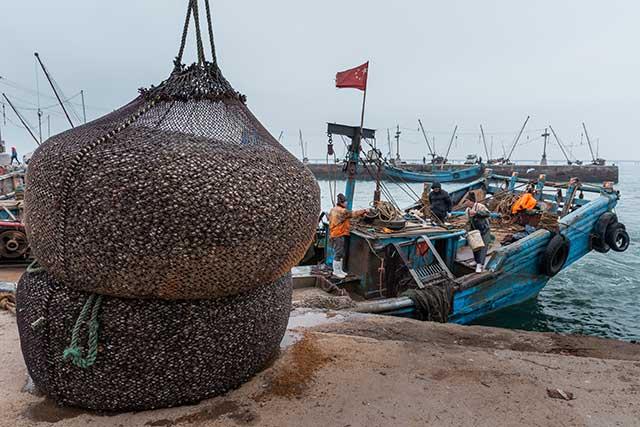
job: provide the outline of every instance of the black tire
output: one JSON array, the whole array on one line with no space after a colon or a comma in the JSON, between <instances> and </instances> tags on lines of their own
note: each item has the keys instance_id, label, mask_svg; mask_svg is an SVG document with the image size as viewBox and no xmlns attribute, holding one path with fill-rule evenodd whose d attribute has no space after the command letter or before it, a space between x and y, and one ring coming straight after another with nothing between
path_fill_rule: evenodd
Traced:
<instances>
[{"instance_id":1,"label":"black tire","mask_svg":"<svg viewBox=\"0 0 640 427\"><path fill-rule=\"evenodd\" d=\"M569 242L561 235L557 234L553 236L545 250L542 257L542 270L544 274L550 277L553 277L561 271L567 261L569 254Z\"/></svg>"},{"instance_id":2,"label":"black tire","mask_svg":"<svg viewBox=\"0 0 640 427\"><path fill-rule=\"evenodd\" d=\"M626 230L624 225L618 223L612 226L607 230L605 239L608 246L613 250L617 252L625 252L628 248L630 243L630 239L629 235Z\"/></svg>"},{"instance_id":3,"label":"black tire","mask_svg":"<svg viewBox=\"0 0 640 427\"><path fill-rule=\"evenodd\" d=\"M601 239L602 242L604 242L606 237L606 233L610 226L617 223L617 215L611 212L607 212L602 214L596 223L594 229L594 234Z\"/></svg>"}]
</instances>

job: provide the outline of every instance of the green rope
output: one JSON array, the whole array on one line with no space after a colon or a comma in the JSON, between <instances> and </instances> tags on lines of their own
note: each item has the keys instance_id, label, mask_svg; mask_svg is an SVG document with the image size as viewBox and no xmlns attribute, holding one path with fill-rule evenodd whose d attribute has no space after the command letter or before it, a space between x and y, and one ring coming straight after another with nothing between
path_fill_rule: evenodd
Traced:
<instances>
[{"instance_id":1,"label":"green rope","mask_svg":"<svg viewBox=\"0 0 640 427\"><path fill-rule=\"evenodd\" d=\"M27 267L26 271L29 273L38 273L46 270L41 266L40 265L37 260L35 260Z\"/></svg>"},{"instance_id":2,"label":"green rope","mask_svg":"<svg viewBox=\"0 0 640 427\"><path fill-rule=\"evenodd\" d=\"M63 360L71 359L72 363L79 368L86 369L92 366L96 361L98 349L98 338L99 322L98 317L100 308L102 301L102 295L92 294L88 298L83 307L80 314L77 319L73 329L70 346L65 349L63 353ZM79 343L82 325L86 322L90 311L91 315L89 324L88 339L88 351L86 357L82 357L82 348Z\"/></svg>"}]
</instances>

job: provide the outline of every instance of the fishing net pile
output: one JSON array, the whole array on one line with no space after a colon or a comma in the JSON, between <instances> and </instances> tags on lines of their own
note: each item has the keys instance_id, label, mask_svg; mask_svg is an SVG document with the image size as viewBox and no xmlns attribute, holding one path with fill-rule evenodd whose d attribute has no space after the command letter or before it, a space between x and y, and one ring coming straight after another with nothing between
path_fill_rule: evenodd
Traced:
<instances>
[{"instance_id":1,"label":"fishing net pile","mask_svg":"<svg viewBox=\"0 0 640 427\"><path fill-rule=\"evenodd\" d=\"M91 295L60 284L47 273L43 271L24 274L17 289L17 318L23 354L30 374L38 387L59 404L108 411L140 410L181 405L196 402L209 396L218 395L238 386L262 368L277 352L288 321L292 288L290 276L257 287L250 291L230 297L206 300L152 300L128 299L104 296L96 320L99 324L95 363L87 367L75 366L68 350L73 327L86 301ZM88 313L88 329L94 323ZM92 358L90 344L85 353Z\"/></svg>"},{"instance_id":2,"label":"fishing net pile","mask_svg":"<svg viewBox=\"0 0 640 427\"><path fill-rule=\"evenodd\" d=\"M30 243L37 263L20 281L16 306L24 358L35 383L59 403L108 411L155 408L192 402L233 389L260 369L278 350L291 306L290 270L303 256L314 235L320 207L318 186L309 170L277 142L245 106L245 97L234 90L217 67L208 0L205 1L212 61L205 60L198 13L198 0L190 0L180 50L170 77L157 86L141 89L138 97L125 106L93 122L53 137L40 146L31 160L27 177L26 222ZM195 23L198 62L188 67L181 63L191 17Z\"/></svg>"}]
</instances>

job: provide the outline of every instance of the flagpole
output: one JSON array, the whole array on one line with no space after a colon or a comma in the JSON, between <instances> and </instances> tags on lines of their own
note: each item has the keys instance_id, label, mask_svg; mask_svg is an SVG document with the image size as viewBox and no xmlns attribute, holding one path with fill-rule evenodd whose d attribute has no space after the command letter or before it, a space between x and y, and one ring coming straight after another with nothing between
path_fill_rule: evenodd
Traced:
<instances>
[{"instance_id":1,"label":"flagpole","mask_svg":"<svg viewBox=\"0 0 640 427\"><path fill-rule=\"evenodd\" d=\"M362 109L361 114L360 133L362 136L362 131L364 127L365 110L366 100L367 90L367 86L365 86L363 97Z\"/></svg>"}]
</instances>

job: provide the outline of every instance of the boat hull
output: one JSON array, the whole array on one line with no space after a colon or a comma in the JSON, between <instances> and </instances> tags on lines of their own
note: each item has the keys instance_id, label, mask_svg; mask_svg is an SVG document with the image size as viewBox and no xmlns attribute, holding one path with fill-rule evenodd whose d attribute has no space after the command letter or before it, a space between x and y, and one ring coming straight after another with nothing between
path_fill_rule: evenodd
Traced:
<instances>
[{"instance_id":1,"label":"boat hull","mask_svg":"<svg viewBox=\"0 0 640 427\"><path fill-rule=\"evenodd\" d=\"M395 179L411 182L432 182L436 181L441 182L460 182L469 181L477 178L481 175L483 170L481 165L476 165L471 167L462 169L455 169L441 170L433 169L432 172L414 172L391 166L385 166L384 171L386 176Z\"/></svg>"}]
</instances>

